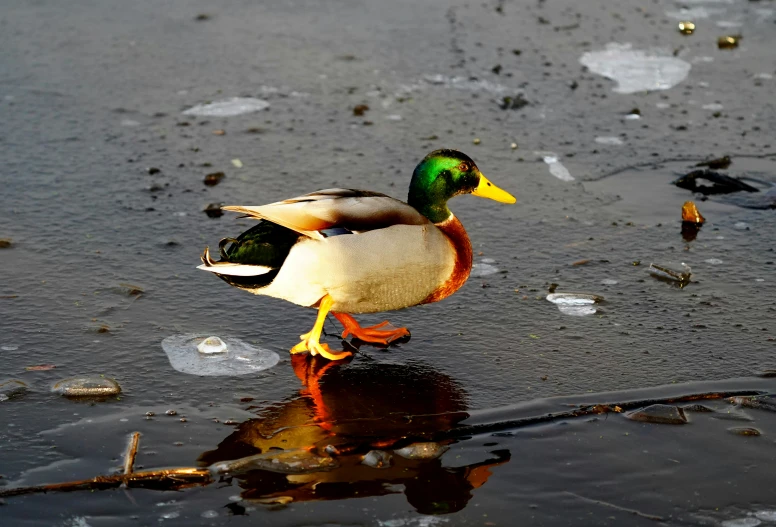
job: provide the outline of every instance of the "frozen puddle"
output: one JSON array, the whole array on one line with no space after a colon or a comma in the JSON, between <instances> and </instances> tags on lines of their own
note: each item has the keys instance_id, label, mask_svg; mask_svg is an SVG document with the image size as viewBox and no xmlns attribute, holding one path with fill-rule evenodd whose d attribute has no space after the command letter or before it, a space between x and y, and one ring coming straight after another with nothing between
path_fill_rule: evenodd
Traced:
<instances>
[{"instance_id":1,"label":"frozen puddle","mask_svg":"<svg viewBox=\"0 0 776 527\"><path fill-rule=\"evenodd\" d=\"M552 293L547 295L546 299L556 305L562 313L572 316L583 316L595 314L598 311L595 305L604 299L600 296L587 293L575 293L569 292L567 293Z\"/></svg>"},{"instance_id":2,"label":"frozen puddle","mask_svg":"<svg viewBox=\"0 0 776 527\"><path fill-rule=\"evenodd\" d=\"M249 374L271 368L279 362L279 355L272 351L252 346L239 339L228 337L217 338L208 335L188 334L171 336L164 339L161 344L173 368L183 373L202 376L236 376Z\"/></svg>"},{"instance_id":3,"label":"frozen puddle","mask_svg":"<svg viewBox=\"0 0 776 527\"><path fill-rule=\"evenodd\" d=\"M593 72L616 81L617 85L613 90L618 93L628 94L645 91L670 89L685 80L692 66L688 62L672 56L667 51L656 49L647 51L641 50L634 50L630 44L609 43L604 50L584 53L580 59L580 63L588 68Z\"/></svg>"},{"instance_id":4,"label":"frozen puddle","mask_svg":"<svg viewBox=\"0 0 776 527\"><path fill-rule=\"evenodd\" d=\"M236 97L206 104L197 105L184 111L183 114L193 116L222 117L228 117L251 113L263 110L271 106L268 102L260 99L250 98Z\"/></svg>"}]
</instances>

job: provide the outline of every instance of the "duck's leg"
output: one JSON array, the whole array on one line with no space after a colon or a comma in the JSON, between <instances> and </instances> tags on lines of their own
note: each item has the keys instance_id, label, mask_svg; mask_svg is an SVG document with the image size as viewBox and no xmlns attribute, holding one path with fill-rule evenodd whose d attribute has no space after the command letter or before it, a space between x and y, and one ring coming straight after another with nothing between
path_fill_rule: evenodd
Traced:
<instances>
[{"instance_id":1,"label":"duck's leg","mask_svg":"<svg viewBox=\"0 0 776 527\"><path fill-rule=\"evenodd\" d=\"M391 326L387 320L379 324L368 327L361 327L355 319L351 315L344 313L331 313L344 325L344 330L342 334L343 339L351 335L360 340L367 343L373 343L387 345L396 340L401 338L410 336L409 330L403 327L399 328ZM389 329L380 330L386 326Z\"/></svg>"},{"instance_id":2,"label":"duck's leg","mask_svg":"<svg viewBox=\"0 0 776 527\"><path fill-rule=\"evenodd\" d=\"M320 300L317 318L314 326L311 331L300 336L301 342L295 346L289 351L293 354L308 351L313 355L320 355L330 360L338 360L343 359L353 354L346 352L337 353L331 351L328 345L324 343L320 343L320 337L322 332L325 319L333 304L333 299L327 294Z\"/></svg>"}]
</instances>

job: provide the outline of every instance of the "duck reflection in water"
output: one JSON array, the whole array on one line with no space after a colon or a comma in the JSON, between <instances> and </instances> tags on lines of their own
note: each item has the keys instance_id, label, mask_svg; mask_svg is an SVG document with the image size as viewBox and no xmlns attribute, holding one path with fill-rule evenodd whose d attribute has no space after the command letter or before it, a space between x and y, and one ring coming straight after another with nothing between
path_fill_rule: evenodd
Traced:
<instances>
[{"instance_id":1,"label":"duck reflection in water","mask_svg":"<svg viewBox=\"0 0 776 527\"><path fill-rule=\"evenodd\" d=\"M483 453L484 460L466 466L446 467L442 455L454 440L439 438L467 416L465 391L453 379L424 365L340 365L308 355L294 355L291 359L296 374L305 386L298 396L261 410L258 418L244 422L214 450L203 453L199 461L205 465L261 454L263 465L253 470L240 471L234 476L243 490L242 499L271 503L341 499L382 495L404 492L409 503L422 514L442 514L462 510L472 497L471 491L486 483L493 467L509 461L509 451ZM313 467L309 470L294 470L298 466Z\"/></svg>"}]
</instances>

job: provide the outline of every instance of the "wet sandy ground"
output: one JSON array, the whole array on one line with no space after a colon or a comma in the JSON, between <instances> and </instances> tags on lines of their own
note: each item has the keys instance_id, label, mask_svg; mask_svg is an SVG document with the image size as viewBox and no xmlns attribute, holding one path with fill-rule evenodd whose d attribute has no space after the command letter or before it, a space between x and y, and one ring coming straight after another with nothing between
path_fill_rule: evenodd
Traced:
<instances>
[{"instance_id":1,"label":"wet sandy ground","mask_svg":"<svg viewBox=\"0 0 776 527\"><path fill-rule=\"evenodd\" d=\"M751 377L775 366L774 214L714 201L697 203L709 222L691 244L680 235L679 206L692 195L668 184L699 160L730 154L732 173L776 182L774 92L774 3L734 1L687 3L699 28L688 38L676 32L675 2L538 2L383 2L167 3L7 2L0 10L0 238L11 238L12 247L0 250L1 377L22 379L32 390L22 398L0 403L0 484L19 481L26 470L45 466L43 482L105 471L122 450L125 434L140 428L160 461L145 460L148 466L189 465L233 431L212 417L240 422L300 398L309 402L285 352L313 322L313 313L275 300L252 297L194 269L203 248L250 225L227 216L211 219L201 211L209 203L259 204L330 186L365 188L404 198L412 169L425 152L440 147L456 147L471 155L489 178L519 198L512 207L466 197L450 203L472 237L477 263L487 258L502 272L471 279L461 292L441 303L389 314L392 322L411 328L412 341L386 350L365 347L347 367L362 385L394 379L384 372L396 368L419 385L454 385L455 411L486 410L550 397L676 385L683 394L695 391L690 382L705 381L714 390L728 385L772 391L771 381ZM771 472L756 472L770 458L769 419L764 412L755 419L765 436L756 438L729 435L723 423L701 417L680 428L641 425L637 450L622 437L629 429L612 416L575 432L556 424L527 434L547 434L547 441L481 438L460 442L441 459L455 467L456 447L472 456L462 467L502 458L494 450L512 452L458 514L432 517L449 523L503 524L514 516L497 512L514 506L537 525L616 524L627 513L569 496L566 492L690 524L719 522L776 507L761 491L771 483ZM164 521L221 523L227 498L241 492L233 487L200 489L170 496L146 492L79 495L77 511L70 495L9 499L0 511L16 524L66 524L84 516L95 526L107 521L156 522L161 512L150 505L176 498L193 512ZM228 379L192 377L172 370L159 344L164 337L192 332L231 335L280 353L282 363L263 374ZM668 91L615 94L615 83L583 69L579 58L612 42L631 43L636 50L660 47L693 66L685 80ZM392 519L430 526L399 492L377 499L292 504L281 511L251 510L281 524L373 524ZM75 403L47 393L55 380L87 372L117 378L124 390L120 400L91 405ZM257 97L271 103L266 111L226 119L182 116L191 105L235 96ZM570 318L544 299L551 283L561 291L586 291L606 298L596 315ZM682 289L652 279L645 270L650 262L693 267L693 283ZM100 423L91 439L48 431L85 418ZM660 467L632 459L636 450L695 464ZM146 411L189 413L189 423L142 420ZM548 151L555 155L575 180L563 182L549 172ZM744 37L736 50L717 50L717 37L741 32ZM707 501L677 497L695 484L708 490ZM335 405L348 405L347 385L333 380ZM503 98L521 94L529 105L503 111ZM227 174L219 186L205 187L203 177L218 170ZM624 499L582 491L590 480ZM437 400L436 393L404 387L410 398ZM74 458L89 468L59 471L57 463ZM53 371L25 371L25 366L55 364ZM143 294L131 295L123 282L141 286ZM370 107L361 118L351 111L359 103ZM686 449L686 457L668 455L671 449ZM199 516L218 509L220 520ZM624 119L636 107L641 119ZM605 447L594 439L612 435ZM582 446L569 443L580 433Z\"/></svg>"}]
</instances>

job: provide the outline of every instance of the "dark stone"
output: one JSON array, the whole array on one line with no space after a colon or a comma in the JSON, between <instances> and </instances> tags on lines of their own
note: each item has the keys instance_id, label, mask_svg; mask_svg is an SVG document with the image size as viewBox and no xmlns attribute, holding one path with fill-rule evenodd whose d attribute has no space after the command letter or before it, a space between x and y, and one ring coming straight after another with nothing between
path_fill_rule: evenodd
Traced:
<instances>
[{"instance_id":1,"label":"dark stone","mask_svg":"<svg viewBox=\"0 0 776 527\"><path fill-rule=\"evenodd\" d=\"M659 424L685 424L688 422L683 409L672 405L659 404L656 404L643 408L627 413L626 417L632 420L636 421Z\"/></svg>"}]
</instances>

